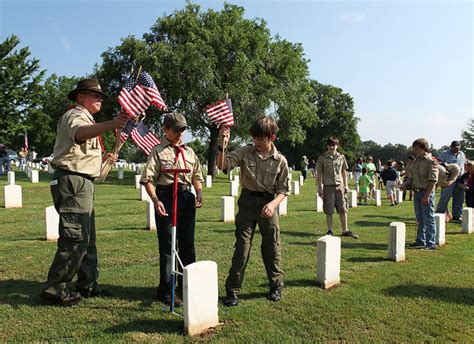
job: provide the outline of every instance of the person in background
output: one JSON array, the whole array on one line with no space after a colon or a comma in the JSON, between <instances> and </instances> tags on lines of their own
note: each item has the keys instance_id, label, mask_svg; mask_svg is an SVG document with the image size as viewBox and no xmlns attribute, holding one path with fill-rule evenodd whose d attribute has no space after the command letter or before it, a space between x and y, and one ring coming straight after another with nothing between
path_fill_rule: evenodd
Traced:
<instances>
[{"instance_id":1,"label":"person in background","mask_svg":"<svg viewBox=\"0 0 474 344\"><path fill-rule=\"evenodd\" d=\"M376 184L376 175L375 177L376 171L376 167L374 163L373 164L373 159L370 155L366 157L365 161L362 166L363 167L367 169L367 175L372 179L372 183L369 190L369 195L368 195L370 199L374 199L374 191Z\"/></svg>"},{"instance_id":2,"label":"person in background","mask_svg":"<svg viewBox=\"0 0 474 344\"><path fill-rule=\"evenodd\" d=\"M358 189L358 194L359 204L368 205L368 193L370 188L370 184L374 182L373 181L367 174L367 170L366 168L362 168L362 174L359 178L357 183ZM363 199L364 203L361 203Z\"/></svg>"},{"instance_id":3,"label":"person in background","mask_svg":"<svg viewBox=\"0 0 474 344\"><path fill-rule=\"evenodd\" d=\"M464 200L464 194L463 190L455 185L459 183L453 183L441 191L440 198L437 205L436 213L445 213L448 209L448 202L452 197L452 220L457 221L461 221L462 208ZM451 144L449 149L442 152L438 158L440 162L448 164L455 163L460 167L460 175L464 174L464 167L466 160L465 154L460 150L461 146L460 141L454 140Z\"/></svg>"},{"instance_id":4,"label":"person in background","mask_svg":"<svg viewBox=\"0 0 474 344\"><path fill-rule=\"evenodd\" d=\"M405 176L404 176L402 185L406 185L403 189L403 199L405 202L407 193L408 193L409 197L409 201L412 201L413 196L413 192L410 185L407 185L405 182L410 178L413 165L416 160L416 158L414 155L410 155L407 159L407 161L405 171Z\"/></svg>"},{"instance_id":5,"label":"person in background","mask_svg":"<svg viewBox=\"0 0 474 344\"><path fill-rule=\"evenodd\" d=\"M358 158L356 162L353 166L352 171L354 174L354 180L356 187L356 191L358 191L358 181L361 175L362 175L362 171L363 165L362 167L363 162L361 158Z\"/></svg>"},{"instance_id":6,"label":"person in background","mask_svg":"<svg viewBox=\"0 0 474 344\"><path fill-rule=\"evenodd\" d=\"M470 160L466 164L466 172L458 179L457 183L457 187L461 189L465 192L465 199L467 207L474 208L474 161Z\"/></svg>"},{"instance_id":7,"label":"person in background","mask_svg":"<svg viewBox=\"0 0 474 344\"><path fill-rule=\"evenodd\" d=\"M390 201L391 202L391 206L395 206L397 203L395 197L395 190L397 178L398 177L397 172L393 166L393 162L392 160L388 160L385 164L386 168L381 172L381 177L386 186L387 193L387 197Z\"/></svg>"},{"instance_id":8,"label":"person in background","mask_svg":"<svg viewBox=\"0 0 474 344\"><path fill-rule=\"evenodd\" d=\"M4 167L6 172L12 171L11 170L11 165L9 156L6 145L2 144L0 144L0 175L4 174Z\"/></svg>"},{"instance_id":9,"label":"person in background","mask_svg":"<svg viewBox=\"0 0 474 344\"><path fill-rule=\"evenodd\" d=\"M327 231L327 235L333 235L333 218L334 208L338 212L342 230L342 236L347 237L351 237L357 239L359 236L348 229L347 218L348 207L346 194L350 191L348 184L347 172L348 166L345 156L337 152L339 145L339 139L332 137L327 140L327 151L318 158L317 167L317 182L318 194L323 200L323 210L326 215Z\"/></svg>"},{"instance_id":10,"label":"person in background","mask_svg":"<svg viewBox=\"0 0 474 344\"><path fill-rule=\"evenodd\" d=\"M311 159L309 165L310 166L308 166L311 171L313 179L314 178L316 178L316 163L314 159Z\"/></svg>"},{"instance_id":11,"label":"person in background","mask_svg":"<svg viewBox=\"0 0 474 344\"><path fill-rule=\"evenodd\" d=\"M435 192L436 184L438 181L438 162L434 160L429 152L429 145L427 140L423 138L419 138L413 142L412 146L416 156L416 160L414 163L409 177L402 187L411 186L414 192L414 208L416 219L418 224L416 241L408 246L416 248L424 248L427 250L436 250L436 232L434 212Z\"/></svg>"},{"instance_id":12,"label":"person in background","mask_svg":"<svg viewBox=\"0 0 474 344\"><path fill-rule=\"evenodd\" d=\"M303 155L300 161L300 165L301 171L303 178L304 182L306 180L307 176L307 172L309 164L308 159L305 155Z\"/></svg>"},{"instance_id":13,"label":"person in background","mask_svg":"<svg viewBox=\"0 0 474 344\"><path fill-rule=\"evenodd\" d=\"M24 147L23 146L20 150L19 155L18 153L20 160L20 170L22 170L24 165L26 164L26 160L28 153Z\"/></svg>"}]
</instances>

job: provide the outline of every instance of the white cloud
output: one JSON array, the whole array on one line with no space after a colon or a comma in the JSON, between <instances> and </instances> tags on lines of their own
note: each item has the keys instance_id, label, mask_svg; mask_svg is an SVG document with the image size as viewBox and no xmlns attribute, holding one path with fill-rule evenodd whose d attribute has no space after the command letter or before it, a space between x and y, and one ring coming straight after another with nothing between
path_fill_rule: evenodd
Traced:
<instances>
[{"instance_id":1,"label":"white cloud","mask_svg":"<svg viewBox=\"0 0 474 344\"><path fill-rule=\"evenodd\" d=\"M53 18L48 18L49 24L50 29L55 33L61 45L64 49L65 51L70 52L72 47L72 46L71 42L67 36L63 31L58 25Z\"/></svg>"},{"instance_id":2,"label":"white cloud","mask_svg":"<svg viewBox=\"0 0 474 344\"><path fill-rule=\"evenodd\" d=\"M341 20L345 23L350 24L357 24L365 22L366 18L366 17L365 13L359 11L355 11L353 12L347 12L340 15L339 18Z\"/></svg>"}]
</instances>

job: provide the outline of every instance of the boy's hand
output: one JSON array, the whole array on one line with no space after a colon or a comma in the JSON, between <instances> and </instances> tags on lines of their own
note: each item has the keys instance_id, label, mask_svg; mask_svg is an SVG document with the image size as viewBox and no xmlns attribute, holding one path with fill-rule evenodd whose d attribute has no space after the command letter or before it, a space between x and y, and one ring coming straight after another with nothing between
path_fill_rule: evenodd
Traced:
<instances>
[{"instance_id":1,"label":"boy's hand","mask_svg":"<svg viewBox=\"0 0 474 344\"><path fill-rule=\"evenodd\" d=\"M230 137L230 127L222 125L221 128L219 136L223 147L226 147L229 141Z\"/></svg>"},{"instance_id":2,"label":"boy's hand","mask_svg":"<svg viewBox=\"0 0 474 344\"><path fill-rule=\"evenodd\" d=\"M272 203L271 201L270 203L268 203L262 208L261 215L264 218L270 218L272 217L274 213L275 207Z\"/></svg>"},{"instance_id":3,"label":"boy's hand","mask_svg":"<svg viewBox=\"0 0 474 344\"><path fill-rule=\"evenodd\" d=\"M201 208L203 204L203 200L202 191L201 189L197 190L196 191L196 199L195 208Z\"/></svg>"},{"instance_id":4,"label":"boy's hand","mask_svg":"<svg viewBox=\"0 0 474 344\"><path fill-rule=\"evenodd\" d=\"M324 192L325 191L321 190L319 192L318 190L318 194L323 200L324 196Z\"/></svg>"}]
</instances>

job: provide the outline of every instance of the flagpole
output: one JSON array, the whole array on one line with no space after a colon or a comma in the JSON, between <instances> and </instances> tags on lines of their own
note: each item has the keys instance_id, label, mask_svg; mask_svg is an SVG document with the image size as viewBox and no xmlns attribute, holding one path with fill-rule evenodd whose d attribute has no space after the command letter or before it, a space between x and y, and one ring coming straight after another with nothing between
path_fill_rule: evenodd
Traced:
<instances>
[{"instance_id":1,"label":"flagpole","mask_svg":"<svg viewBox=\"0 0 474 344\"><path fill-rule=\"evenodd\" d=\"M225 165L224 164L224 153L226 150L228 142L224 142L224 139L222 143L221 160L221 166ZM226 102L228 99L228 92L226 92ZM224 129L223 127L221 130Z\"/></svg>"}]
</instances>

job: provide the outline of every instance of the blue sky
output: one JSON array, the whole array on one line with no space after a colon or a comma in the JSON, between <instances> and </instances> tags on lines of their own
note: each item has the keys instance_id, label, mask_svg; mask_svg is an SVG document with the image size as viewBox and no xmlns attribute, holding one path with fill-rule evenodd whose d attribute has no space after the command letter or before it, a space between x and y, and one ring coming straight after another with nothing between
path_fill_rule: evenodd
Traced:
<instances>
[{"instance_id":1,"label":"blue sky","mask_svg":"<svg viewBox=\"0 0 474 344\"><path fill-rule=\"evenodd\" d=\"M342 88L354 98L356 113L361 120L358 129L363 140L372 140L380 144L397 143L408 145L417 137L425 137L436 147L449 144L452 140L460 138L462 129L466 128L468 120L474 117L473 21L474 2L470 1L285 1L254 1L231 1L245 8L247 18L261 17L266 20L273 35L278 34L289 41L302 43L309 62L310 78ZM22 46L28 46L43 68L50 74L83 76L91 72L94 64L100 62L100 54L108 48L120 44L120 39L130 34L140 37L150 28L158 17L169 14L184 7L185 1L42 1L0 0L0 40L13 33L20 37ZM222 1L197 1L204 8L222 9Z\"/></svg>"}]
</instances>

